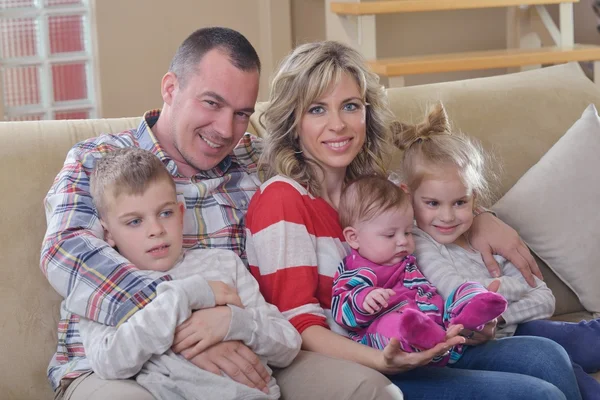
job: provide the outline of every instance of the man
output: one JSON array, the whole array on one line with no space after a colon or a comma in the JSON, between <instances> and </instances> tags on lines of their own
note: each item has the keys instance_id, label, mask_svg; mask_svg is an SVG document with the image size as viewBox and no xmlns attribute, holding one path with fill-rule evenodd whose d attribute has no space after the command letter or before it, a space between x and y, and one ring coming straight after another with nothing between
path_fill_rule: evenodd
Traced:
<instances>
[{"instance_id":1,"label":"man","mask_svg":"<svg viewBox=\"0 0 600 400\"><path fill-rule=\"evenodd\" d=\"M105 152L117 147L136 146L152 151L167 167L185 201L184 246L233 249L245 261L243 220L250 199L258 187L257 165L261 142L245 132L256 101L259 85L260 61L252 45L238 32L224 28L205 28L192 33L181 45L161 83L163 109L146 112L137 129L90 139L73 146L45 201L48 226L42 249L41 268L52 285L63 298L58 336L58 349L48 369L49 379L59 399L151 399L150 394L131 380L103 381L91 372L79 335L79 315L113 327L123 322L151 301L160 282L171 278L167 275L154 281L144 276L104 241L102 228L89 193L89 176L96 160ZM341 398L370 399L401 398L401 393L381 374L360 365L308 352L302 352L292 365L274 373L285 398ZM230 317L200 310L178 328L173 349L190 359L198 367L218 374L223 372L239 382L261 389L265 387L268 376L258 357L240 342L221 342L202 352L197 351L197 332ZM394 348L386 354L392 365L407 365L400 350ZM433 356L428 352L410 354L412 363L426 364ZM487 332L479 338L483 341L492 334Z\"/></svg>"}]
</instances>

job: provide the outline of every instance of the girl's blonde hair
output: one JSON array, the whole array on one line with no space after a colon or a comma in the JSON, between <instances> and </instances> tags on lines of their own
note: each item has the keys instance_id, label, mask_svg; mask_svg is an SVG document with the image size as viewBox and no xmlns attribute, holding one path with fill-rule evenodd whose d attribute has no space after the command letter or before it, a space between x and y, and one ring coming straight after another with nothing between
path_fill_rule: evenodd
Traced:
<instances>
[{"instance_id":1,"label":"girl's blonde hair","mask_svg":"<svg viewBox=\"0 0 600 400\"><path fill-rule=\"evenodd\" d=\"M433 175L441 169L452 166L456 167L463 183L473 194L477 204L485 204L492 200L491 181L495 180L495 176L488 168L488 160L490 156L486 154L479 142L462 134L453 132L452 133L446 112L442 104L438 103L430 111L424 121L416 125L407 125L397 121L392 123L392 129L396 146L403 150L402 169L403 181L413 193L418 188L424 178Z\"/></svg>"},{"instance_id":2,"label":"girl's blonde hair","mask_svg":"<svg viewBox=\"0 0 600 400\"><path fill-rule=\"evenodd\" d=\"M320 195L321 183L317 178L316 169L321 167L301 153L299 143L299 130L300 120L313 102L323 96L332 84L338 83L344 73L348 73L355 79L366 107L366 138L364 147L348 167L346 175L346 182L362 175L385 174L384 160L389 141L389 123L392 119L384 89L379 83L379 77L368 70L364 58L355 50L334 40L300 45L289 54L281 63L272 82L268 109L260 118L260 122L266 130L265 148L260 163L261 170L267 179L277 174L285 175L306 186L310 192L316 195Z\"/></svg>"}]
</instances>

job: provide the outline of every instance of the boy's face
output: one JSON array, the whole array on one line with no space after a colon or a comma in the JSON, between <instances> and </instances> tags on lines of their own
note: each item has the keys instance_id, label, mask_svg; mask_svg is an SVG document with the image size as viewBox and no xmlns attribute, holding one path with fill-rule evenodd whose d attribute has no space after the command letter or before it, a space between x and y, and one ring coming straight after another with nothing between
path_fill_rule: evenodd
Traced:
<instances>
[{"instance_id":1,"label":"boy's face","mask_svg":"<svg viewBox=\"0 0 600 400\"><path fill-rule=\"evenodd\" d=\"M359 222L355 227L349 227L344 230L348 244L353 248L357 250L361 256L377 264L391 266L397 264L405 257L414 252L415 246L412 234L413 222L413 211L411 206L408 204L399 208L394 208L386 211L368 221Z\"/></svg>"},{"instance_id":2,"label":"boy's face","mask_svg":"<svg viewBox=\"0 0 600 400\"><path fill-rule=\"evenodd\" d=\"M117 197L111 196L110 190L105 193L107 209L102 222L105 232L105 240L112 246L117 248L120 253L140 270L167 271L173 267L181 254L183 238L183 204L177 202L176 195L168 179L161 179L149 185L146 191L142 195L121 194Z\"/></svg>"}]
</instances>

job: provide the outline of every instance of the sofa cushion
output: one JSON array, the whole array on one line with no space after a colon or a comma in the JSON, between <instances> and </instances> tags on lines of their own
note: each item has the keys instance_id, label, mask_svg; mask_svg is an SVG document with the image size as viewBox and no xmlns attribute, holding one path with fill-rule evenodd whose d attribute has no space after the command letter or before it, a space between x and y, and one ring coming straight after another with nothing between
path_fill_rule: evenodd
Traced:
<instances>
[{"instance_id":1,"label":"sofa cushion","mask_svg":"<svg viewBox=\"0 0 600 400\"><path fill-rule=\"evenodd\" d=\"M59 311L60 297L49 284L39 268L40 248L46 227L43 199L64 162L67 151L77 142L102 133L117 132L137 126L139 117L110 120L19 122L0 122L0 180L2 184L2 211L0 215L1 239L3 250L0 268L2 275L0 282L0 302L2 309L0 352L0 386L3 391L0 397L4 399L48 399L53 397L46 375L46 369L57 343L57 322Z\"/></svg>"},{"instance_id":2,"label":"sofa cushion","mask_svg":"<svg viewBox=\"0 0 600 400\"><path fill-rule=\"evenodd\" d=\"M600 257L600 215L597 210L600 199L600 180L597 175L600 170L600 121L594 104L588 106L581 117L567 132L498 202L493 208L504 221L515 228L530 247L577 295L586 309L594 313L600 313L600 268L598 264Z\"/></svg>"}]
</instances>

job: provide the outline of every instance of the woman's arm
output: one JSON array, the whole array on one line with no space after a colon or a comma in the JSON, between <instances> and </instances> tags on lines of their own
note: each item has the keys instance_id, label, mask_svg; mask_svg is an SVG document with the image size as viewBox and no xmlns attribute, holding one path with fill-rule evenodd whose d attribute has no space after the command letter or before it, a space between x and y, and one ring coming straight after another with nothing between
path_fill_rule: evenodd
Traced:
<instances>
[{"instance_id":1,"label":"woman's arm","mask_svg":"<svg viewBox=\"0 0 600 400\"><path fill-rule=\"evenodd\" d=\"M448 330L445 342L437 344L434 348L420 352L408 353L402 351L397 340L393 339L383 351L372 348L355 342L320 326L311 326L302 333L302 349L307 350L355 362L386 374L392 374L404 372L430 363L434 357L445 354L452 347L458 344L464 343L465 338L458 336L461 326L452 327Z\"/></svg>"}]
</instances>

